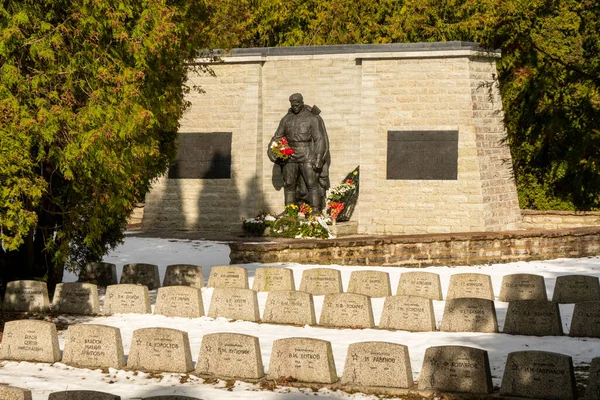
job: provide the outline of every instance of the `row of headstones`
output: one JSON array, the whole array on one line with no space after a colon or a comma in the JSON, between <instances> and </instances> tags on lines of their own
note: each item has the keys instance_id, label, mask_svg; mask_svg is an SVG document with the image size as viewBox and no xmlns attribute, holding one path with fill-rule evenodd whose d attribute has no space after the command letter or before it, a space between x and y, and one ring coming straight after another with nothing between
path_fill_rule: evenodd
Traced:
<instances>
[{"instance_id":1,"label":"row of headstones","mask_svg":"<svg viewBox=\"0 0 600 400\"><path fill-rule=\"evenodd\" d=\"M509 302L503 333L539 336L558 336L563 334L562 322L558 303L541 300L519 300ZM446 332L482 332L495 333L499 332L494 300L479 298L455 298L446 301L440 329ZM386 296L378 328L411 331L436 331L436 322L432 300L422 296ZM352 293L325 294L318 325L326 327L347 328L375 328L371 298L365 295ZM294 325L317 325L313 295L304 291L269 291L261 322ZM257 322L261 321L257 293L251 289L229 288L215 288L212 295L208 316L214 318L220 317ZM171 286L158 288L154 313L172 317L198 318L205 315L201 289L184 286ZM64 283L57 285L52 304L52 311L56 313L93 315L100 313L97 285L86 283ZM107 286L103 310L104 314L127 313L152 313L148 288L142 285L119 284ZM8 284L5 300L5 309L48 311L49 303L45 283L33 281L16 281ZM600 337L600 300L575 303L569 335L576 337ZM16 287L30 290L27 302L15 295ZM30 295L34 289L38 296Z\"/></svg>"},{"instance_id":2,"label":"row of headstones","mask_svg":"<svg viewBox=\"0 0 600 400\"><path fill-rule=\"evenodd\" d=\"M82 390L68 390L66 391L62 391L50 393L47 400L121 400L120 396L105 392ZM2 385L0 385L0 400L32 400L32 394L30 390L18 387ZM141 398L143 400L202 400L186 396L172 395L165 395L163 396L154 396Z\"/></svg>"},{"instance_id":3,"label":"row of headstones","mask_svg":"<svg viewBox=\"0 0 600 400\"><path fill-rule=\"evenodd\" d=\"M129 354L126 363L119 328L101 325L73 325L68 328L61 362L75 367L128 369L150 372L194 373L200 376L209 376L227 379L259 380L265 377L260 345L257 337L235 333L217 333L204 335L195 369L193 365L187 332L166 328L143 328L134 331ZM572 358L566 355L542 351L521 351L508 354L500 394L510 396L534 397L540 399L571 399L576 397ZM466 346L437 346L426 349L417 388L423 390L469 393L491 393L493 389L487 351ZM414 388L408 346L385 342L362 342L350 344L340 385L356 387ZM330 384L336 383L338 379L330 341L310 338L286 338L273 341L267 378L278 380L283 377L290 381ZM55 325L45 321L21 320L6 322L0 358L4 360L12 360L53 363L60 360L60 353ZM592 361L587 391L589 399L598 399L600 392L600 357Z\"/></svg>"},{"instance_id":4,"label":"row of headstones","mask_svg":"<svg viewBox=\"0 0 600 400\"><path fill-rule=\"evenodd\" d=\"M585 301L600 300L600 281L598 277L581 275L558 276L552 300L559 303L575 303ZM513 274L504 276L499 297L499 301L530 300L548 300L543 276L531 274ZM490 276L485 274L471 273L451 275L447 299L463 297L480 298L494 300L494 293ZM401 274L397 288L396 294L426 297L435 300L443 300L439 275L428 272L409 272ZM347 292L362 294L372 297L383 297L392 296L389 273L369 270L352 271ZM303 271L299 290L317 295L343 292L341 274L339 270L327 268L316 268ZM292 269L273 267L257 268L252 290L259 292L268 292L278 290L296 290ZM189 286L199 288L205 287L201 266L182 264L168 265L162 286ZM249 288L247 269L237 266L216 266L211 269L207 287ZM158 265L141 263L124 265L120 283L145 285L151 290L160 287ZM116 284L116 265L107 263L90 263L80 271L79 281L105 286ZM110 271L111 280L98 278L104 275L97 271Z\"/></svg>"}]
</instances>

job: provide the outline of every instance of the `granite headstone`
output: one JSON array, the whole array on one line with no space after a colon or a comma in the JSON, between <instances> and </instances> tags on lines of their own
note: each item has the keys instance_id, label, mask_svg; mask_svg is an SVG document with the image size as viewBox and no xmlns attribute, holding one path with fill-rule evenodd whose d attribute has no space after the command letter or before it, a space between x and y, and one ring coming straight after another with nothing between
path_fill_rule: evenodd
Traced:
<instances>
[{"instance_id":1,"label":"granite headstone","mask_svg":"<svg viewBox=\"0 0 600 400\"><path fill-rule=\"evenodd\" d=\"M5 323L2 339L2 344L0 352L0 359L52 363L60 360L60 351L56 327L53 323L35 320L16 320Z\"/></svg>"},{"instance_id":2,"label":"granite headstone","mask_svg":"<svg viewBox=\"0 0 600 400\"><path fill-rule=\"evenodd\" d=\"M384 304L379 325L380 328L387 329L402 330L415 332L436 331L436 323L432 300L428 298L415 296L390 296L385 298Z\"/></svg>"},{"instance_id":3,"label":"granite headstone","mask_svg":"<svg viewBox=\"0 0 600 400\"><path fill-rule=\"evenodd\" d=\"M80 324L69 326L65 340L62 361L65 364L83 368L109 368L122 369L125 365L125 361L121 334L119 328L109 326L93 324Z\"/></svg>"},{"instance_id":4,"label":"granite headstone","mask_svg":"<svg viewBox=\"0 0 600 400\"><path fill-rule=\"evenodd\" d=\"M488 355L487 351L475 348L463 346L437 346L426 349L417 389L426 390L480 394L486 394L491 393L493 389Z\"/></svg>"},{"instance_id":5,"label":"granite headstone","mask_svg":"<svg viewBox=\"0 0 600 400\"><path fill-rule=\"evenodd\" d=\"M237 320L242 320L256 322L260 320L258 304L257 293L251 289L231 288L215 288L212 295L209 309L208 316L212 318L222 317Z\"/></svg>"},{"instance_id":6,"label":"granite headstone","mask_svg":"<svg viewBox=\"0 0 600 400\"><path fill-rule=\"evenodd\" d=\"M522 300L518 301L511 301L508 306L505 322L503 329L503 333L519 335L544 336L560 336L563 334L561 318L558 303L546 301L532 300Z\"/></svg>"},{"instance_id":7,"label":"granite headstone","mask_svg":"<svg viewBox=\"0 0 600 400\"><path fill-rule=\"evenodd\" d=\"M259 292L266 292L286 290L287 291L291 291L295 290L295 284L292 270L288 268L273 267L256 268L252 290Z\"/></svg>"},{"instance_id":8,"label":"granite headstone","mask_svg":"<svg viewBox=\"0 0 600 400\"><path fill-rule=\"evenodd\" d=\"M547 293L543 276L531 274L510 274L503 277L500 291L499 300L501 301L508 302L520 300L536 300L547 301Z\"/></svg>"},{"instance_id":9,"label":"granite headstone","mask_svg":"<svg viewBox=\"0 0 600 400\"><path fill-rule=\"evenodd\" d=\"M213 266L209 277L207 287L222 288L234 288L247 289L249 288L248 281L248 273L245 268L237 266Z\"/></svg>"},{"instance_id":10,"label":"granite headstone","mask_svg":"<svg viewBox=\"0 0 600 400\"><path fill-rule=\"evenodd\" d=\"M69 390L51 393L50 394L47 400L121 400L120 396L109 393L96 391L82 390Z\"/></svg>"},{"instance_id":11,"label":"granite headstone","mask_svg":"<svg viewBox=\"0 0 600 400\"><path fill-rule=\"evenodd\" d=\"M90 262L81 268L79 273L78 282L91 283L101 287L106 287L106 286L118 283L117 276L116 265L112 263L100 262Z\"/></svg>"},{"instance_id":12,"label":"granite headstone","mask_svg":"<svg viewBox=\"0 0 600 400\"><path fill-rule=\"evenodd\" d=\"M307 292L313 295L321 295L337 293L343 293L341 274L339 270L327 268L313 268L315 269L303 270L300 286L300 291Z\"/></svg>"},{"instance_id":13,"label":"granite headstone","mask_svg":"<svg viewBox=\"0 0 600 400\"><path fill-rule=\"evenodd\" d=\"M600 357L592 359L590 366L587 386L585 394L585 400L596 400L600 399Z\"/></svg>"},{"instance_id":14,"label":"granite headstone","mask_svg":"<svg viewBox=\"0 0 600 400\"><path fill-rule=\"evenodd\" d=\"M127 361L127 369L151 372L163 372L186 373L193 370L193 366L188 336L187 332L166 328L142 328L134 331Z\"/></svg>"},{"instance_id":15,"label":"granite headstone","mask_svg":"<svg viewBox=\"0 0 600 400\"><path fill-rule=\"evenodd\" d=\"M157 289L160 285L160 280L158 266L154 264L140 263L132 263L123 265L122 273L120 280L120 284L135 284L147 286L149 290Z\"/></svg>"},{"instance_id":16,"label":"granite headstone","mask_svg":"<svg viewBox=\"0 0 600 400\"><path fill-rule=\"evenodd\" d=\"M0 384L0 400L32 400L32 394L30 390L17 387Z\"/></svg>"},{"instance_id":17,"label":"granite headstone","mask_svg":"<svg viewBox=\"0 0 600 400\"><path fill-rule=\"evenodd\" d=\"M269 292L263 314L262 322L269 323L287 324L294 325L316 325L316 320L315 311L313 298L311 294L299 291L275 291Z\"/></svg>"},{"instance_id":18,"label":"granite headstone","mask_svg":"<svg viewBox=\"0 0 600 400\"><path fill-rule=\"evenodd\" d=\"M374 387L405 388L409 388L413 386L413 380L408 347L404 345L384 342L361 342L350 344L348 348L344 370L341 382L342 385L348 385Z\"/></svg>"},{"instance_id":19,"label":"granite headstone","mask_svg":"<svg viewBox=\"0 0 600 400\"><path fill-rule=\"evenodd\" d=\"M365 271L353 271L351 274L347 292L360 294L378 298L381 297L391 296L391 288L389 276L388 272L372 271L367 270Z\"/></svg>"},{"instance_id":20,"label":"granite headstone","mask_svg":"<svg viewBox=\"0 0 600 400\"><path fill-rule=\"evenodd\" d=\"M163 282L163 287L172 286L188 286L200 289L204 288L204 278L201 266L186 264L175 264L167 266Z\"/></svg>"},{"instance_id":21,"label":"granite headstone","mask_svg":"<svg viewBox=\"0 0 600 400\"><path fill-rule=\"evenodd\" d=\"M569 336L576 337L585 337L600 338L600 301L591 301L587 302L575 303L570 327Z\"/></svg>"},{"instance_id":22,"label":"granite headstone","mask_svg":"<svg viewBox=\"0 0 600 400\"><path fill-rule=\"evenodd\" d=\"M131 284L120 284L116 285L111 285L107 287L103 306L103 313L106 315L124 313L150 313L151 309L148 289L146 286Z\"/></svg>"},{"instance_id":23,"label":"granite headstone","mask_svg":"<svg viewBox=\"0 0 600 400\"><path fill-rule=\"evenodd\" d=\"M58 314L69 314L92 315L99 314L100 311L97 285L89 283L72 282L70 283L57 283L52 304L52 312Z\"/></svg>"},{"instance_id":24,"label":"granite headstone","mask_svg":"<svg viewBox=\"0 0 600 400\"><path fill-rule=\"evenodd\" d=\"M352 293L336 293L325 295L319 322L320 326L347 328L371 328L375 327L370 297L364 295Z\"/></svg>"},{"instance_id":25,"label":"granite headstone","mask_svg":"<svg viewBox=\"0 0 600 400\"><path fill-rule=\"evenodd\" d=\"M498 325L494 302L493 301L479 298L454 298L446 301L444 312L441 324L440 331L447 332L473 332L498 333Z\"/></svg>"},{"instance_id":26,"label":"granite headstone","mask_svg":"<svg viewBox=\"0 0 600 400\"><path fill-rule=\"evenodd\" d=\"M505 396L528 397L543 400L549 400L560 399L569 400L577 398L572 358L566 355L543 351L520 351L509 353L507 359L499 395Z\"/></svg>"},{"instance_id":27,"label":"granite headstone","mask_svg":"<svg viewBox=\"0 0 600 400\"><path fill-rule=\"evenodd\" d=\"M17 281L12 281L7 283L2 307L4 311L27 312L46 312L49 308L49 297L46 283L44 282L29 280L21 280Z\"/></svg>"},{"instance_id":28,"label":"granite headstone","mask_svg":"<svg viewBox=\"0 0 600 400\"><path fill-rule=\"evenodd\" d=\"M576 275L565 275L556 278L552 301L560 303L575 303L587 301L593 301L600 300L600 285L599 278L594 276Z\"/></svg>"},{"instance_id":29,"label":"granite headstone","mask_svg":"<svg viewBox=\"0 0 600 400\"><path fill-rule=\"evenodd\" d=\"M446 300L461 298L476 298L490 300L494 301L494 295L491 278L489 275L474 273L451 274Z\"/></svg>"},{"instance_id":30,"label":"granite headstone","mask_svg":"<svg viewBox=\"0 0 600 400\"><path fill-rule=\"evenodd\" d=\"M153 314L159 314L171 317L196 318L204 316L204 309L201 290L197 288L188 286L170 286L158 288L157 296Z\"/></svg>"},{"instance_id":31,"label":"granite headstone","mask_svg":"<svg viewBox=\"0 0 600 400\"><path fill-rule=\"evenodd\" d=\"M433 300L441 301L443 299L439 275L431 272L404 272L400 276L396 295L415 296L424 297Z\"/></svg>"},{"instance_id":32,"label":"granite headstone","mask_svg":"<svg viewBox=\"0 0 600 400\"><path fill-rule=\"evenodd\" d=\"M256 379L262 378L264 374L261 351L258 338L253 336L235 333L214 333L204 335L203 337L195 373L202 374L212 375L223 378Z\"/></svg>"},{"instance_id":33,"label":"granite headstone","mask_svg":"<svg viewBox=\"0 0 600 400\"><path fill-rule=\"evenodd\" d=\"M274 340L272 350L267 377L271 379L277 380L283 377L287 379L291 378L301 382L328 383L334 383L338 380L333 355L331 342L312 338L298 338L297 337Z\"/></svg>"}]
</instances>

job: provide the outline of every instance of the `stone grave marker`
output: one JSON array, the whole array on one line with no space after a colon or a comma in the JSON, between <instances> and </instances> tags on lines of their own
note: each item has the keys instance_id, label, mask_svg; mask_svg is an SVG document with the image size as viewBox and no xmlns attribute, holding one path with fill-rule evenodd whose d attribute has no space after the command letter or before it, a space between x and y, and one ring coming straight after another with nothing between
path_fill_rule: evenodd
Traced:
<instances>
[{"instance_id":1,"label":"stone grave marker","mask_svg":"<svg viewBox=\"0 0 600 400\"><path fill-rule=\"evenodd\" d=\"M40 362L52 363L60 360L60 351L56 327L53 323L35 320L17 320L6 322L4 329L1 349L0 352L0 359L10 360Z\"/></svg>"},{"instance_id":2,"label":"stone grave marker","mask_svg":"<svg viewBox=\"0 0 600 400\"><path fill-rule=\"evenodd\" d=\"M373 271L365 270L367 271L353 271L350 276L349 286L347 292L361 294L376 298L392 296L389 275L387 272Z\"/></svg>"},{"instance_id":3,"label":"stone grave marker","mask_svg":"<svg viewBox=\"0 0 600 400\"><path fill-rule=\"evenodd\" d=\"M142 399L147 400L204 400L202 399L193 397L176 395L162 395L164 396L159 396L145 397Z\"/></svg>"},{"instance_id":4,"label":"stone grave marker","mask_svg":"<svg viewBox=\"0 0 600 400\"><path fill-rule=\"evenodd\" d=\"M222 288L234 288L247 289L249 288L248 281L248 273L245 268L237 266L213 266L209 277L207 287Z\"/></svg>"},{"instance_id":5,"label":"stone grave marker","mask_svg":"<svg viewBox=\"0 0 600 400\"><path fill-rule=\"evenodd\" d=\"M344 370L341 380L342 385L366 386L371 387L408 388L413 387L413 380L408 347L404 345L384 342L360 342L350 344L348 348Z\"/></svg>"},{"instance_id":6,"label":"stone grave marker","mask_svg":"<svg viewBox=\"0 0 600 400\"><path fill-rule=\"evenodd\" d=\"M81 268L79 273L78 282L87 283L91 283L101 287L106 287L106 286L118 283L117 278L116 265L112 263L100 262L90 262Z\"/></svg>"},{"instance_id":7,"label":"stone grave marker","mask_svg":"<svg viewBox=\"0 0 600 400\"><path fill-rule=\"evenodd\" d=\"M488 354L486 350L463 346L437 346L426 349L418 384L418 390L428 390L480 394L489 394L493 390Z\"/></svg>"},{"instance_id":8,"label":"stone grave marker","mask_svg":"<svg viewBox=\"0 0 600 400\"><path fill-rule=\"evenodd\" d=\"M547 293L543 276L531 274L510 274L503 277L500 291L499 300L501 301L508 302L522 300L536 300L547 301Z\"/></svg>"},{"instance_id":9,"label":"stone grave marker","mask_svg":"<svg viewBox=\"0 0 600 400\"><path fill-rule=\"evenodd\" d=\"M49 297L46 283L32 280L20 280L7 283L2 307L4 311L27 312L46 312L49 308Z\"/></svg>"},{"instance_id":10,"label":"stone grave marker","mask_svg":"<svg viewBox=\"0 0 600 400\"><path fill-rule=\"evenodd\" d=\"M133 370L138 370L150 372L163 372L186 373L193 370L193 366L188 336L187 332L166 328L142 328L134 331L127 361L127 368Z\"/></svg>"},{"instance_id":11,"label":"stone grave marker","mask_svg":"<svg viewBox=\"0 0 600 400\"><path fill-rule=\"evenodd\" d=\"M262 322L269 323L274 323L296 325L316 325L316 318L313 298L311 294L298 291L274 291L269 292L263 314Z\"/></svg>"},{"instance_id":12,"label":"stone grave marker","mask_svg":"<svg viewBox=\"0 0 600 400\"><path fill-rule=\"evenodd\" d=\"M291 377L301 382L328 383L334 383L338 380L332 350L331 343L328 341L310 338L300 338L297 337L274 340L272 350L267 377L270 379L279 380L282 376L286 378Z\"/></svg>"},{"instance_id":13,"label":"stone grave marker","mask_svg":"<svg viewBox=\"0 0 600 400\"><path fill-rule=\"evenodd\" d=\"M195 318L204 316L204 309L202 297L200 289L194 287L184 286L170 286L158 288L157 295L154 310L154 314L159 314L172 317Z\"/></svg>"},{"instance_id":14,"label":"stone grave marker","mask_svg":"<svg viewBox=\"0 0 600 400\"><path fill-rule=\"evenodd\" d=\"M52 306L52 312L58 314L69 314L92 315L99 314L100 311L97 285L89 283L72 282L70 283L60 283L56 285Z\"/></svg>"},{"instance_id":15,"label":"stone grave marker","mask_svg":"<svg viewBox=\"0 0 600 400\"><path fill-rule=\"evenodd\" d=\"M0 384L0 400L32 400L32 395L30 390L17 387Z\"/></svg>"},{"instance_id":16,"label":"stone grave marker","mask_svg":"<svg viewBox=\"0 0 600 400\"><path fill-rule=\"evenodd\" d=\"M560 336L563 334L561 318L558 303L546 301L530 300L511 301L508 306L505 322L503 329L503 333L509 334L539 336Z\"/></svg>"},{"instance_id":17,"label":"stone grave marker","mask_svg":"<svg viewBox=\"0 0 600 400\"><path fill-rule=\"evenodd\" d=\"M82 390L69 390L51 393L50 394L47 400L121 400L120 396L109 393L96 391Z\"/></svg>"},{"instance_id":18,"label":"stone grave marker","mask_svg":"<svg viewBox=\"0 0 600 400\"><path fill-rule=\"evenodd\" d=\"M157 289L160 285L160 280L158 266L154 264L140 263L133 263L129 264L124 264L120 280L120 284L137 284L147 286L149 290Z\"/></svg>"},{"instance_id":19,"label":"stone grave marker","mask_svg":"<svg viewBox=\"0 0 600 400\"><path fill-rule=\"evenodd\" d=\"M497 318L494 303L493 301L479 298L456 298L446 301L444 312L441 324L440 331L449 332L474 332L497 333L498 329Z\"/></svg>"},{"instance_id":20,"label":"stone grave marker","mask_svg":"<svg viewBox=\"0 0 600 400\"><path fill-rule=\"evenodd\" d=\"M587 386L585 394L585 400L595 400L600 399L600 357L592 359L590 366Z\"/></svg>"},{"instance_id":21,"label":"stone grave marker","mask_svg":"<svg viewBox=\"0 0 600 400\"><path fill-rule=\"evenodd\" d=\"M370 297L364 295L352 293L336 293L325 295L319 322L319 326L335 327L358 328L371 328L375 327Z\"/></svg>"},{"instance_id":22,"label":"stone grave marker","mask_svg":"<svg viewBox=\"0 0 600 400\"><path fill-rule=\"evenodd\" d=\"M315 268L303 271L300 286L300 291L307 292L313 295L322 295L336 293L342 293L343 289L342 285L341 274L339 270L327 268Z\"/></svg>"},{"instance_id":23,"label":"stone grave marker","mask_svg":"<svg viewBox=\"0 0 600 400\"><path fill-rule=\"evenodd\" d=\"M103 307L103 313L106 315L122 313L150 313L151 311L148 288L146 286L131 284L120 284L116 285L111 285L107 287Z\"/></svg>"},{"instance_id":24,"label":"stone grave marker","mask_svg":"<svg viewBox=\"0 0 600 400\"><path fill-rule=\"evenodd\" d=\"M440 279L438 274L429 272L404 272L406 273L401 273L397 289L396 295L417 296L439 301L443 300Z\"/></svg>"},{"instance_id":25,"label":"stone grave marker","mask_svg":"<svg viewBox=\"0 0 600 400\"><path fill-rule=\"evenodd\" d=\"M569 336L576 337L587 337L600 338L600 301L591 301L587 302L575 303L569 332Z\"/></svg>"},{"instance_id":26,"label":"stone grave marker","mask_svg":"<svg viewBox=\"0 0 600 400\"><path fill-rule=\"evenodd\" d=\"M594 276L576 275L557 276L552 301L560 303L575 303L587 301L593 301L600 300L600 285L599 278Z\"/></svg>"},{"instance_id":27,"label":"stone grave marker","mask_svg":"<svg viewBox=\"0 0 600 400\"><path fill-rule=\"evenodd\" d=\"M436 323L432 300L428 298L415 296L388 296L385 300L381 316L379 327L385 329L403 330L408 331L415 332L436 331Z\"/></svg>"},{"instance_id":28,"label":"stone grave marker","mask_svg":"<svg viewBox=\"0 0 600 400\"><path fill-rule=\"evenodd\" d=\"M500 396L531 397L538 399L577 399L572 357L566 355L542 351L519 351L509 353L506 362L500 390Z\"/></svg>"},{"instance_id":29,"label":"stone grave marker","mask_svg":"<svg viewBox=\"0 0 600 400\"><path fill-rule=\"evenodd\" d=\"M119 328L109 326L92 324L69 325L67 332L62 359L63 363L69 365L82 368L109 368L122 369L125 365L125 361L121 336Z\"/></svg>"},{"instance_id":30,"label":"stone grave marker","mask_svg":"<svg viewBox=\"0 0 600 400\"><path fill-rule=\"evenodd\" d=\"M252 290L259 292L264 292L279 291L283 290L288 291L292 291L296 290L292 269L287 268L275 267L265 267L256 269Z\"/></svg>"},{"instance_id":31,"label":"stone grave marker","mask_svg":"<svg viewBox=\"0 0 600 400\"><path fill-rule=\"evenodd\" d=\"M476 298L490 300L494 301L494 295L491 278L489 275L476 273L451 274L448 292L446 298L447 300L461 298Z\"/></svg>"},{"instance_id":32,"label":"stone grave marker","mask_svg":"<svg viewBox=\"0 0 600 400\"><path fill-rule=\"evenodd\" d=\"M256 322L260 320L257 296L256 292L250 289L230 288L215 288L212 295L209 309L208 316L213 318L222 317L237 320L242 320Z\"/></svg>"},{"instance_id":33,"label":"stone grave marker","mask_svg":"<svg viewBox=\"0 0 600 400\"><path fill-rule=\"evenodd\" d=\"M204 278L201 266L186 264L175 264L167 266L163 282L163 287L172 286L188 286L200 289L204 288Z\"/></svg>"},{"instance_id":34,"label":"stone grave marker","mask_svg":"<svg viewBox=\"0 0 600 400\"><path fill-rule=\"evenodd\" d=\"M205 335L203 337L195 373L202 375L212 375L223 378L256 379L261 379L264 375L264 370L258 337L235 333L214 333Z\"/></svg>"}]
</instances>

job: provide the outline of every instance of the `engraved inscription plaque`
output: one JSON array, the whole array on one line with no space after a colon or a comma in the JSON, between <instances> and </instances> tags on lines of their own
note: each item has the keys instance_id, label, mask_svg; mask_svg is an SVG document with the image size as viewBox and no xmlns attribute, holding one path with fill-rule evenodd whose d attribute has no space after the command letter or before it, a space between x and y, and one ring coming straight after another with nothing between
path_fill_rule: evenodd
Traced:
<instances>
[{"instance_id":1,"label":"engraved inscription plaque","mask_svg":"<svg viewBox=\"0 0 600 400\"><path fill-rule=\"evenodd\" d=\"M231 164L232 132L212 132L210 133L183 133L178 136L178 148L174 166L169 169L168 177L171 179L227 179L231 178Z\"/></svg>"},{"instance_id":2,"label":"engraved inscription plaque","mask_svg":"<svg viewBox=\"0 0 600 400\"><path fill-rule=\"evenodd\" d=\"M387 154L387 180L457 180L458 144L458 131L441 131L388 131Z\"/></svg>"}]
</instances>

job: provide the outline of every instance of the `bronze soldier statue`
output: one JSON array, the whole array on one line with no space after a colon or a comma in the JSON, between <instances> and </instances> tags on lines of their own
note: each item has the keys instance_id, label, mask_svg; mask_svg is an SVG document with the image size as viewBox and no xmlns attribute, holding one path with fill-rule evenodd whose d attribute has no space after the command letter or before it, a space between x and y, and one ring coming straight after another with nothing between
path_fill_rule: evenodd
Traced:
<instances>
[{"instance_id":1,"label":"bronze soldier statue","mask_svg":"<svg viewBox=\"0 0 600 400\"><path fill-rule=\"evenodd\" d=\"M281 121L268 147L268 155L270 160L281 165L285 200L286 205L303 202L307 203L313 208L314 212L321 213L325 205L325 194L329 186L328 170L330 161L328 137L323 120L319 115L320 111L316 106L312 107L306 106L300 93L291 94L289 99L291 107ZM294 150L294 154L287 160L282 161L275 156L271 150L271 144L280 139L285 136L289 146Z\"/></svg>"}]
</instances>

